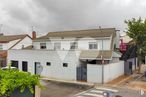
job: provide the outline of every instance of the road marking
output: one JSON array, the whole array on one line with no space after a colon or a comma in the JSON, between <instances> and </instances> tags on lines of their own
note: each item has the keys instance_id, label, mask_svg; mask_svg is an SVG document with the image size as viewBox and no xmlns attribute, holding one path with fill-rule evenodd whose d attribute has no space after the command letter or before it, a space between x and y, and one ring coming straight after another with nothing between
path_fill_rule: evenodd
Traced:
<instances>
[{"instance_id":1,"label":"road marking","mask_svg":"<svg viewBox=\"0 0 146 97\"><path fill-rule=\"evenodd\" d=\"M79 93L73 96L74 97L106 97L104 96L108 94L106 93L114 93L119 91L117 90L106 88L93 88L91 89L90 89L86 91Z\"/></svg>"},{"instance_id":2,"label":"road marking","mask_svg":"<svg viewBox=\"0 0 146 97\"><path fill-rule=\"evenodd\" d=\"M103 95L99 94L86 93L82 94L86 96L97 97L103 97Z\"/></svg>"},{"instance_id":3,"label":"road marking","mask_svg":"<svg viewBox=\"0 0 146 97\"><path fill-rule=\"evenodd\" d=\"M101 93L101 94L105 92L101 90L96 91L98 90L92 90L90 92L97 93Z\"/></svg>"},{"instance_id":4,"label":"road marking","mask_svg":"<svg viewBox=\"0 0 146 97\"><path fill-rule=\"evenodd\" d=\"M106 88L97 88L95 89L102 90L112 92L116 93L117 91L118 93L118 90Z\"/></svg>"}]
</instances>

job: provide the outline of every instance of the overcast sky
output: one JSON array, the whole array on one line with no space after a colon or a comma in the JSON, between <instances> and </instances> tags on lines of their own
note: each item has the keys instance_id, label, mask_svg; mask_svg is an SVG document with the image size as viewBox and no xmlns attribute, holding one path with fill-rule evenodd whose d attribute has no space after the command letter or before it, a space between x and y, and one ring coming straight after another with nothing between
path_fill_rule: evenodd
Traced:
<instances>
[{"instance_id":1,"label":"overcast sky","mask_svg":"<svg viewBox=\"0 0 146 97\"><path fill-rule=\"evenodd\" d=\"M2 32L5 34L9 34L28 33L28 35L31 31L32 26L34 26L34 29L40 34L44 34L51 31L60 31L65 30L82 29L97 28L100 26L104 28L105 27L114 27L117 29L122 31L125 30L126 26L124 23L124 19L136 18L140 16L143 18L146 18L146 0L0 0L0 24L3 24L2 28Z\"/></svg>"}]
</instances>

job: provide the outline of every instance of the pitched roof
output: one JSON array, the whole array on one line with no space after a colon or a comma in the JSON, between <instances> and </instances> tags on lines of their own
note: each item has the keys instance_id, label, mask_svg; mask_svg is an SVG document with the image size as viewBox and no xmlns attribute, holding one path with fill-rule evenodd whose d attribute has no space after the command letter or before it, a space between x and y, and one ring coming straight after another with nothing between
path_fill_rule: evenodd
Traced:
<instances>
[{"instance_id":1,"label":"pitched roof","mask_svg":"<svg viewBox=\"0 0 146 97\"><path fill-rule=\"evenodd\" d=\"M38 38L35 40L44 39L49 39L51 37L74 37L78 38L87 37L110 37L111 35L115 35L116 29L114 28L104 28L100 29L95 29L81 30L66 31L52 32L50 32L46 35Z\"/></svg>"},{"instance_id":2,"label":"pitched roof","mask_svg":"<svg viewBox=\"0 0 146 97\"><path fill-rule=\"evenodd\" d=\"M1 35L0 38L0 43L4 43L2 42L6 43L4 42L9 42L14 40L21 39L25 38L26 36L30 37L26 34L22 35L6 35L8 36Z\"/></svg>"},{"instance_id":3,"label":"pitched roof","mask_svg":"<svg viewBox=\"0 0 146 97\"><path fill-rule=\"evenodd\" d=\"M101 51L95 50L85 50L83 51L82 51L80 55L80 59L103 59L101 57L102 55L104 59L111 59L112 55L112 51L110 50L105 50Z\"/></svg>"}]
</instances>

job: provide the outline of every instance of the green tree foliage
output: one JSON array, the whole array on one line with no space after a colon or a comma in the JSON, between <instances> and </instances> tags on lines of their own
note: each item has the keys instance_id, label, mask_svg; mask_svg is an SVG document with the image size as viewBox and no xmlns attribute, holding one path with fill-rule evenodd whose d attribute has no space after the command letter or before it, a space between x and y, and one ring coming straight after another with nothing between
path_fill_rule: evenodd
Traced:
<instances>
[{"instance_id":1,"label":"green tree foliage","mask_svg":"<svg viewBox=\"0 0 146 97\"><path fill-rule=\"evenodd\" d=\"M19 91L22 92L26 89L24 88L29 88L30 92L33 93L34 93L34 89L33 88L35 85L40 86L39 76L35 75L31 75L31 74L27 72L23 72L18 70L10 70L12 69L6 70L1 70L0 68L0 97L2 96L6 97L11 95L15 89L21 90Z\"/></svg>"},{"instance_id":2,"label":"green tree foliage","mask_svg":"<svg viewBox=\"0 0 146 97\"><path fill-rule=\"evenodd\" d=\"M132 42L133 40L132 44L137 46L137 51L138 61L139 67L139 71L140 73L140 69L142 61L141 58L142 58L142 54L146 52L146 19L144 20L143 20L140 18L137 19L133 18L129 20L126 20L125 22L127 25L128 26L127 30L127 34L131 39L132 37Z\"/></svg>"}]
</instances>

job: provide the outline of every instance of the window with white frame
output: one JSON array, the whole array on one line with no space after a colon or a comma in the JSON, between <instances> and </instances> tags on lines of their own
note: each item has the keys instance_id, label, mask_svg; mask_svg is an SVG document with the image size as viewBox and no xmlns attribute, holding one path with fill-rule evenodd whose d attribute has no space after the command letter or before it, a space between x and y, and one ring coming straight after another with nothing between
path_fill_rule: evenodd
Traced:
<instances>
[{"instance_id":1,"label":"window with white frame","mask_svg":"<svg viewBox=\"0 0 146 97\"><path fill-rule=\"evenodd\" d=\"M56 42L55 44L54 42L54 49L56 50L60 50L61 48L61 43L60 42Z\"/></svg>"},{"instance_id":2,"label":"window with white frame","mask_svg":"<svg viewBox=\"0 0 146 97\"><path fill-rule=\"evenodd\" d=\"M78 49L78 43L76 42L71 42L70 45L70 49Z\"/></svg>"},{"instance_id":3,"label":"window with white frame","mask_svg":"<svg viewBox=\"0 0 146 97\"><path fill-rule=\"evenodd\" d=\"M3 50L3 46L1 44L0 46L0 50Z\"/></svg>"},{"instance_id":4,"label":"window with white frame","mask_svg":"<svg viewBox=\"0 0 146 97\"><path fill-rule=\"evenodd\" d=\"M40 49L46 49L46 43L40 43Z\"/></svg>"},{"instance_id":5,"label":"window with white frame","mask_svg":"<svg viewBox=\"0 0 146 97\"><path fill-rule=\"evenodd\" d=\"M97 42L89 42L89 49L97 49Z\"/></svg>"}]
</instances>

